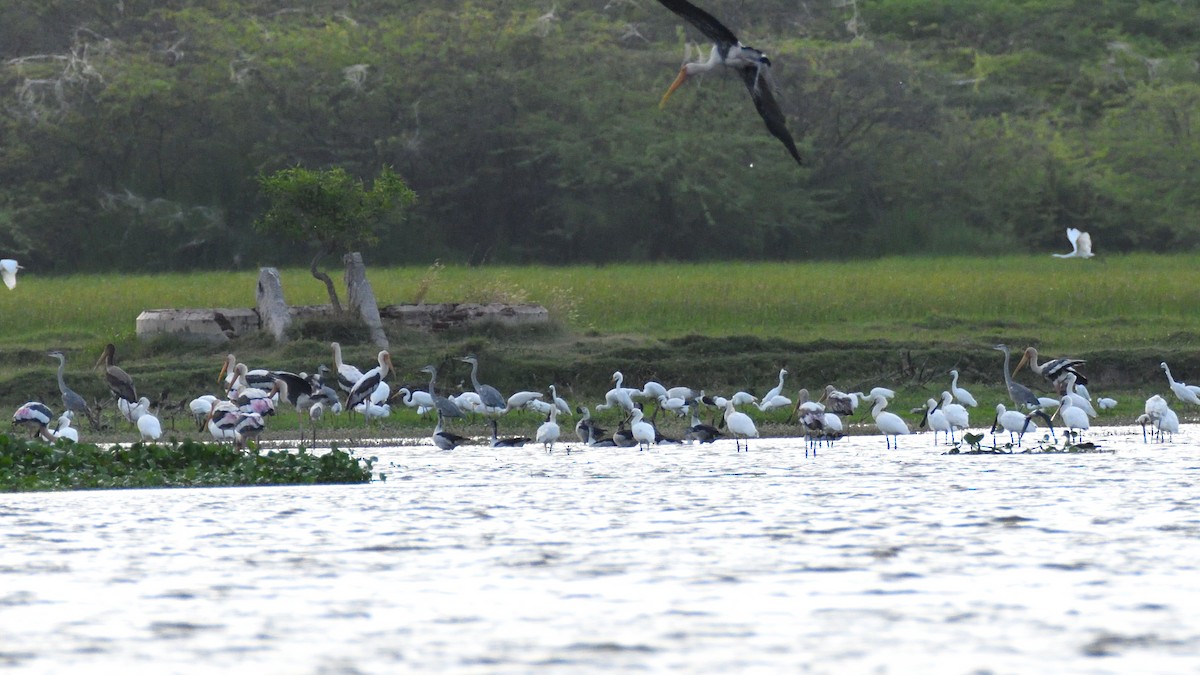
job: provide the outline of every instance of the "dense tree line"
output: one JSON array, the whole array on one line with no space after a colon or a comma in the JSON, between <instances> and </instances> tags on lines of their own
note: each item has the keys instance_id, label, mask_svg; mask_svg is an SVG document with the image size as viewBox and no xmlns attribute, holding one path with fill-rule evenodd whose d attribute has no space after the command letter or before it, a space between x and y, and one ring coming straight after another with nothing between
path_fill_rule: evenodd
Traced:
<instances>
[{"instance_id":1,"label":"dense tree line","mask_svg":"<svg viewBox=\"0 0 1200 675\"><path fill-rule=\"evenodd\" d=\"M653 0L313 0L288 6L262 0L12 0L0 7L0 252L43 270L154 269L305 263L312 254L302 243L268 240L249 226L266 208L257 177L288 167L339 168L368 180L389 165L421 196L406 218L390 223L369 257L372 263L427 263L436 257L473 262L599 262L622 259L801 259L900 253L1062 250L1067 225L1090 229L1101 251L1190 249L1200 240L1197 200L1200 118L1200 6L1168 0L709 0L700 3L773 59L782 104L809 166L800 170L762 125L737 78L710 75L678 92L664 111L656 104L692 43L704 39Z\"/></svg>"}]
</instances>

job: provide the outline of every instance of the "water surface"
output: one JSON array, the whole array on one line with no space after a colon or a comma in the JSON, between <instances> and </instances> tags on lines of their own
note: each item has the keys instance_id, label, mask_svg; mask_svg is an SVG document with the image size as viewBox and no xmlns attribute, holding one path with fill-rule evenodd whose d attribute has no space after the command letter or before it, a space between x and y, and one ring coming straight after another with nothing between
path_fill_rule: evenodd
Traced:
<instances>
[{"instance_id":1,"label":"water surface","mask_svg":"<svg viewBox=\"0 0 1200 675\"><path fill-rule=\"evenodd\" d=\"M1143 445L1140 429L1106 429L1095 438L1115 454L945 457L928 436L905 438L899 451L885 451L881 437L853 437L806 459L801 441L785 439L754 440L749 453L735 453L732 442L651 449L502 449L467 445L447 454L430 446L370 449L386 479L359 486L107 491L0 495L0 667L13 672L73 672L100 667L134 673L233 671L264 673L514 672L637 669L695 672L1181 672L1194 670L1200 656L1200 502L1196 487L1199 447L1189 432L1164 445Z\"/></svg>"}]
</instances>

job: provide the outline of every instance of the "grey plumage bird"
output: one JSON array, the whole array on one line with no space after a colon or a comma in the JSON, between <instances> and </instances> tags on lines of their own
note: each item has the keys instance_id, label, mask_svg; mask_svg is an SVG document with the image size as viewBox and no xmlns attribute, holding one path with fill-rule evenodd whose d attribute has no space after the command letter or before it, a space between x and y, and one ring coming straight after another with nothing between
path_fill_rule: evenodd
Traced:
<instances>
[{"instance_id":1,"label":"grey plumage bird","mask_svg":"<svg viewBox=\"0 0 1200 675\"><path fill-rule=\"evenodd\" d=\"M507 402L505 398L498 389L490 385L480 383L478 376L478 358L473 355L460 358L460 361L468 363L472 365L470 377L474 390L479 396L486 410L493 411L501 411L506 408Z\"/></svg>"},{"instance_id":2,"label":"grey plumage bird","mask_svg":"<svg viewBox=\"0 0 1200 675\"><path fill-rule=\"evenodd\" d=\"M49 357L58 359L59 363L57 374L57 381L65 408L78 414L82 414L88 419L94 430L99 429L99 422L95 414L89 407L85 399L67 386L64 379L65 361L65 355L59 350L48 352Z\"/></svg>"}]
</instances>

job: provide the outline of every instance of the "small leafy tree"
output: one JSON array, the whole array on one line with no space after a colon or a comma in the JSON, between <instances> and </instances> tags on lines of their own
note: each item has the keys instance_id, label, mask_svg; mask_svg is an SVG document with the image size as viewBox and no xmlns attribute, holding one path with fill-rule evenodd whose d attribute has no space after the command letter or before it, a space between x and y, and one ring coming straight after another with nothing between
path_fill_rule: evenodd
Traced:
<instances>
[{"instance_id":1,"label":"small leafy tree","mask_svg":"<svg viewBox=\"0 0 1200 675\"><path fill-rule=\"evenodd\" d=\"M310 266L311 275L325 284L332 305L339 313L342 309L332 279L317 267L323 257L341 250L346 252L378 241L377 228L384 217L415 202L417 196L391 168L384 167L369 190L365 188L363 182L339 167L325 170L312 170L297 166L269 174L260 174L258 180L261 190L270 201L270 208L254 225L259 231L271 235L281 235L314 242L318 248Z\"/></svg>"}]
</instances>

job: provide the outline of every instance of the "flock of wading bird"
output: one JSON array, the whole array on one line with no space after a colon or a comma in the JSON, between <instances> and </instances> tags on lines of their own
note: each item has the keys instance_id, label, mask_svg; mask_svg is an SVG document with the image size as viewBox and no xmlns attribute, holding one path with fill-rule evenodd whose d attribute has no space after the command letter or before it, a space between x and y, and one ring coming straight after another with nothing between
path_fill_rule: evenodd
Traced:
<instances>
[{"instance_id":1,"label":"flock of wading bird","mask_svg":"<svg viewBox=\"0 0 1200 675\"><path fill-rule=\"evenodd\" d=\"M326 415L359 414L368 423L391 415L391 404L399 402L437 420L431 439L436 447L447 451L471 440L446 429L449 420L467 421L480 416L488 421L492 447L517 447L536 442L550 452L563 437L559 416L580 415L574 430L580 442L590 447L648 447L664 443L711 443L722 437L733 437L737 451L749 448L749 439L759 436L753 417L737 408L756 407L761 413L789 409L788 422L795 422L814 455L820 443L831 444L845 435L844 420L865 403L888 448L898 447L899 436L913 433L913 427L899 415L885 410L896 392L883 387L847 394L828 384L818 400L811 400L807 389L800 389L794 401L783 394L788 370L780 369L777 384L761 397L742 391L725 398L686 386L668 388L654 380L630 389L619 371L612 375L613 386L594 410L616 409L621 415L617 430L610 435L593 420L588 406L571 407L551 384L546 391L520 391L506 397L495 387L479 382L479 360L473 355L459 359L470 366L471 390L447 397L437 394L437 367L430 365L419 369L430 377L424 389L408 385L393 392L386 379L395 372L389 352L380 351L375 366L365 371L343 361L340 343L331 343L332 369L321 363L312 374L249 368L229 353L218 375L223 395L205 394L185 404L201 432L245 450L265 431L266 421L282 406L291 406L297 413L302 438L316 443L319 423ZM1098 398L1094 408L1078 358L1057 358L1041 363L1036 348L1027 348L1015 368L1011 368L1009 347L1002 344L994 348L1003 352L1003 376L1014 409L997 404L991 430L994 436L1009 433L1009 444L1020 445L1023 434L1044 425L1053 437L1055 420L1071 439L1086 431L1098 411L1116 406L1114 399ZM37 400L22 405L13 415L13 424L30 427L34 438L80 440L72 421L77 414L87 419L94 430L102 429L101 404L91 406L64 382L65 356L57 351L47 354L58 361L57 381L64 408L52 430L53 412ZM115 363L115 347L109 343L97 362L122 418L135 427L143 441L157 441L164 433L150 399L138 396L132 378ZM922 415L918 427L932 429L935 446L941 436L954 445L956 433L970 429L969 409L978 405L974 396L959 384L959 372L951 370L948 390L913 412ZM1179 418L1161 395L1150 397L1138 422L1160 442L1179 430ZM530 437L498 437L498 417L520 410L532 411L545 419ZM1041 397L1012 378L1026 365L1052 387L1057 396ZM1175 381L1166 362L1161 364L1176 398L1200 406L1200 388ZM656 424L660 415L688 419L678 439L664 435ZM704 410L713 412L712 424L700 421ZM651 418L645 416L645 405L655 406ZM166 402L165 393L157 404L160 414ZM182 401L169 411L183 412Z\"/></svg>"}]
</instances>

